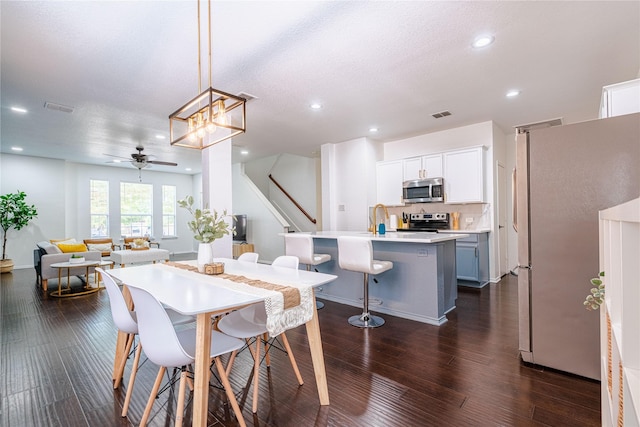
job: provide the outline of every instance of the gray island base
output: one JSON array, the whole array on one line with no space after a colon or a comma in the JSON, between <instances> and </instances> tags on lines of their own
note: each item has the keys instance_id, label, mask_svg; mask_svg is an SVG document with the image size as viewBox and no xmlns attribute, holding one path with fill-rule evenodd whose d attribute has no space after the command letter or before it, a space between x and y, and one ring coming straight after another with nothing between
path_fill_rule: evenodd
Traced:
<instances>
[{"instance_id":1,"label":"gray island base","mask_svg":"<svg viewBox=\"0 0 640 427\"><path fill-rule=\"evenodd\" d=\"M370 238L373 244L374 259L392 261L394 265L392 269L369 278L370 311L382 313L439 326L447 322L446 314L455 308L457 295L456 252L455 240L466 237L466 234L420 233L401 232L379 235L363 232L325 232L312 233L316 253L331 254L331 260L316 267L320 272L338 275L337 279L331 283L316 289L316 295L320 298L362 308L363 286L363 274L340 269L338 259L337 236L354 235Z\"/></svg>"}]
</instances>

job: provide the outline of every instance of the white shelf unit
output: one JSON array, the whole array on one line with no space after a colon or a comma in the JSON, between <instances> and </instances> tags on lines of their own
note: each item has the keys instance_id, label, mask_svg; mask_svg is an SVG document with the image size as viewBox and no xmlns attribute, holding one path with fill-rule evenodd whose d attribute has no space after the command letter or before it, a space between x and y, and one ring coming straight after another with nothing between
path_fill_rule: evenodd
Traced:
<instances>
[{"instance_id":1,"label":"white shelf unit","mask_svg":"<svg viewBox=\"0 0 640 427\"><path fill-rule=\"evenodd\" d=\"M600 268L605 274L603 281L605 285L605 302L600 311L601 318L602 426L640 426L640 333L638 328L640 318L640 198L628 202L600 212L599 220L600 242Z\"/></svg>"}]
</instances>

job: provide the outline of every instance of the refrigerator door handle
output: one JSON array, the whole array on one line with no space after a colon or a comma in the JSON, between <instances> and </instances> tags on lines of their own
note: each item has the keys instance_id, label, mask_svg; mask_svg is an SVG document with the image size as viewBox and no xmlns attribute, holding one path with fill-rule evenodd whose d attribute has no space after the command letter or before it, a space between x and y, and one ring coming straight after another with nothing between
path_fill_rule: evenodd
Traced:
<instances>
[{"instance_id":1,"label":"refrigerator door handle","mask_svg":"<svg viewBox=\"0 0 640 427\"><path fill-rule=\"evenodd\" d=\"M517 214L517 173L516 168L513 168L512 175L512 225L514 230L518 233Z\"/></svg>"}]
</instances>

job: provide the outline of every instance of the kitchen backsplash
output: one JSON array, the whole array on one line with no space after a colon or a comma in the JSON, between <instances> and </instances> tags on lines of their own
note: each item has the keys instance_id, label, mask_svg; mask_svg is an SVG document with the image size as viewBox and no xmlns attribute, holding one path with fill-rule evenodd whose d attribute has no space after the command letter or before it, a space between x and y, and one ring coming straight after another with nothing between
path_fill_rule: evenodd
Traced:
<instances>
[{"instance_id":1,"label":"kitchen backsplash","mask_svg":"<svg viewBox=\"0 0 640 427\"><path fill-rule=\"evenodd\" d=\"M488 229L491 225L491 213L490 204L455 204L433 203L418 203L416 204L409 204L405 206L396 206L387 208L389 215L396 215L401 221L403 213L407 214L414 213L445 213L460 212L460 230L467 230ZM382 209L379 208L376 217L378 222L380 222L380 218L383 214ZM373 219L372 207L369 211L370 215L369 224ZM388 220L385 220L386 226L390 226ZM468 217L472 219L472 222L467 222Z\"/></svg>"}]
</instances>

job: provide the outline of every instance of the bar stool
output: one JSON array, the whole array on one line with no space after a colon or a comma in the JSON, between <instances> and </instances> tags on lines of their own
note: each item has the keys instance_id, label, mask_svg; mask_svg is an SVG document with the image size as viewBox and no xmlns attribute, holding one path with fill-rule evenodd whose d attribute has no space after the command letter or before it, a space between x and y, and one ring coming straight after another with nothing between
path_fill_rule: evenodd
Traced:
<instances>
[{"instance_id":1,"label":"bar stool","mask_svg":"<svg viewBox=\"0 0 640 427\"><path fill-rule=\"evenodd\" d=\"M384 319L378 316L371 315L369 312L369 291L368 280L370 274L376 275L393 268L393 263L389 261L374 260L372 244L370 239L351 236L342 236L337 239L339 255L339 265L341 269L364 273L364 288L363 311L362 315L357 315L349 317L349 323L354 326L364 328L369 328L378 327L384 324Z\"/></svg>"},{"instance_id":2,"label":"bar stool","mask_svg":"<svg viewBox=\"0 0 640 427\"><path fill-rule=\"evenodd\" d=\"M285 255L298 256L300 263L305 264L307 271L310 271L311 267L330 261L332 257L328 254L314 254L314 245L312 236L310 234L302 233L289 233L285 235ZM324 303L320 301L316 301L316 308L320 309L324 307Z\"/></svg>"}]
</instances>

